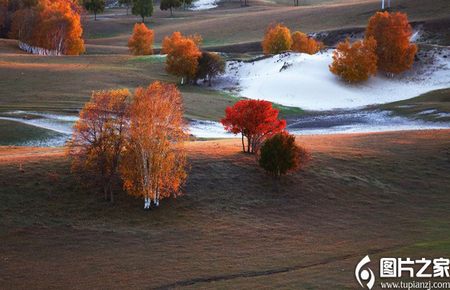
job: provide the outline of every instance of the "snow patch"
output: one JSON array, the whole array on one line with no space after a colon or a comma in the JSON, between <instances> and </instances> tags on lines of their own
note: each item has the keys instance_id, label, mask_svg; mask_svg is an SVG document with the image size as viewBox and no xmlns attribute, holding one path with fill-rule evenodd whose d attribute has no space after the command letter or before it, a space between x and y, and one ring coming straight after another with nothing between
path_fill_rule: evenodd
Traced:
<instances>
[{"instance_id":1,"label":"snow patch","mask_svg":"<svg viewBox=\"0 0 450 290\"><path fill-rule=\"evenodd\" d=\"M207 10L215 8L219 5L217 3L218 1L216 0L197 0L193 2L189 9L192 10L196 11L203 10Z\"/></svg>"},{"instance_id":2,"label":"snow patch","mask_svg":"<svg viewBox=\"0 0 450 290\"><path fill-rule=\"evenodd\" d=\"M431 56L432 60L425 63L416 64L415 68L399 76L389 78L382 75L378 75L361 84L353 85L344 82L330 72L328 67L332 62L332 49L322 53L311 55L299 53L286 53L251 62L235 61L227 62L225 75L218 79L218 89L237 91L241 96L256 99L262 99L288 106L299 107L306 110L326 110L363 107L369 105L386 103L408 99L435 89L450 87L450 61L437 53Z\"/></svg>"},{"instance_id":3,"label":"snow patch","mask_svg":"<svg viewBox=\"0 0 450 290\"><path fill-rule=\"evenodd\" d=\"M221 123L212 121L196 120L192 120L194 121L191 121L189 130L192 135L199 138L232 138L236 135L226 132L223 126Z\"/></svg>"}]
</instances>

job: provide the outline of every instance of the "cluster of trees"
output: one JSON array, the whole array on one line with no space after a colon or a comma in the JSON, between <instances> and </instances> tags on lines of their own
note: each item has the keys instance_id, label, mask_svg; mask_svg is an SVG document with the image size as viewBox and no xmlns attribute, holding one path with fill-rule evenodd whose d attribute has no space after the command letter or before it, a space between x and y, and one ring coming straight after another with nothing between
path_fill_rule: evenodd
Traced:
<instances>
[{"instance_id":1,"label":"cluster of trees","mask_svg":"<svg viewBox=\"0 0 450 290\"><path fill-rule=\"evenodd\" d=\"M226 131L236 134L241 134L242 146L243 153L257 154L259 163L261 167L273 176L278 177L289 172L297 170L303 166L309 161L310 157L306 150L295 143L295 136L291 135L285 131L286 121L278 118L279 111L272 107L272 103L262 100L240 100L231 107L226 107L225 116L221 121Z\"/></svg>"},{"instance_id":2,"label":"cluster of trees","mask_svg":"<svg viewBox=\"0 0 450 290\"><path fill-rule=\"evenodd\" d=\"M142 19L142 23L144 23L146 17L152 16L154 8L153 5L153 0L119 0L119 4L126 7L126 14L129 14L130 7L133 15L140 16ZM170 15L173 16L173 9L178 8L182 6L185 7L192 4L192 0L160 0L160 10L170 10ZM86 9L94 14L94 19L97 20L97 14L103 12L106 4L106 0L82 0L83 4ZM0 0L1 1L7 1L5 0Z\"/></svg>"},{"instance_id":3,"label":"cluster of trees","mask_svg":"<svg viewBox=\"0 0 450 290\"><path fill-rule=\"evenodd\" d=\"M150 208L152 201L155 206L159 205L160 199L180 194L180 188L187 176L185 169L186 157L183 142L188 138L183 118L182 98L180 93L174 85L158 82L154 82L146 88L137 88L132 99L131 94L127 89L94 92L91 99L80 113L79 121L75 124L72 138L68 144L68 153L72 160L72 167L73 171L85 174L91 181L93 176L101 186L107 200L114 201L113 188L114 183L122 180L124 189L131 195L144 198L145 202L144 207Z\"/></svg>"},{"instance_id":4,"label":"cluster of trees","mask_svg":"<svg viewBox=\"0 0 450 290\"><path fill-rule=\"evenodd\" d=\"M373 75L379 70L389 75L397 74L410 69L413 64L415 55L417 51L417 46L410 43L410 38L412 34L412 29L406 14L402 13L378 12L370 18L365 34L365 39L357 41L352 44L347 40L338 44L333 56L333 62L330 66L330 71L348 82L353 83L366 80Z\"/></svg>"},{"instance_id":5,"label":"cluster of trees","mask_svg":"<svg viewBox=\"0 0 450 290\"><path fill-rule=\"evenodd\" d=\"M166 71L169 73L181 78L181 84L188 83L197 83L197 81L202 79L211 86L212 79L225 71L225 62L219 54L205 51L201 51L199 45L203 39L198 35L183 36L180 32L175 32L170 36L165 37L163 41L161 53L167 54L166 63ZM153 53L153 48L154 32L143 23L135 24L132 35L128 42L128 46L131 53L135 55L149 55Z\"/></svg>"},{"instance_id":6,"label":"cluster of trees","mask_svg":"<svg viewBox=\"0 0 450 290\"><path fill-rule=\"evenodd\" d=\"M49 51L53 51L57 54L77 55L84 52L84 42L82 38L82 30L80 13L81 9L77 0L1 0L0 5L0 27L5 34L8 30L8 36L17 39L28 46L33 47L41 48Z\"/></svg>"},{"instance_id":7,"label":"cluster of trees","mask_svg":"<svg viewBox=\"0 0 450 290\"><path fill-rule=\"evenodd\" d=\"M278 23L278 24L271 25L267 28L262 44L263 52L266 54L276 54L288 51L293 51L297 52L310 54L314 54L320 51L323 47L323 42L318 41L302 32L298 31L291 33L288 27Z\"/></svg>"},{"instance_id":8,"label":"cluster of trees","mask_svg":"<svg viewBox=\"0 0 450 290\"><path fill-rule=\"evenodd\" d=\"M200 79L206 79L211 85L211 80L216 76L224 71L225 65L223 59L218 54L209 52L202 52L199 47L202 39L199 35L184 36L179 32L174 32L170 37L168 36L164 38L162 45L162 53L167 54L166 61L166 71L169 73L181 78L181 84L194 82L195 83Z\"/></svg>"},{"instance_id":9,"label":"cluster of trees","mask_svg":"<svg viewBox=\"0 0 450 290\"><path fill-rule=\"evenodd\" d=\"M153 0L119 0L119 4L124 5L127 10L127 16L131 7L133 15L140 16L144 24L145 17L150 17L153 13ZM106 4L106 0L81 0L85 9L93 13L94 13L94 19L97 20L97 14L103 12L105 8Z\"/></svg>"}]
</instances>

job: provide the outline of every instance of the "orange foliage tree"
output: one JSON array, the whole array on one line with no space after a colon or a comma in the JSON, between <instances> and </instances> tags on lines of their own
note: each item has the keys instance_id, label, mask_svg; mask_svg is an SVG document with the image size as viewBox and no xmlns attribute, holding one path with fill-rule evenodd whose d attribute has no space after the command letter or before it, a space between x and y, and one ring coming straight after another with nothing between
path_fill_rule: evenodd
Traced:
<instances>
[{"instance_id":1,"label":"orange foliage tree","mask_svg":"<svg viewBox=\"0 0 450 290\"><path fill-rule=\"evenodd\" d=\"M145 198L144 208L149 208L152 200L157 207L159 204L159 200L172 195L178 195L181 186L187 175L185 170L186 156L183 144L187 137L185 125L183 119L182 96L174 85L155 82L146 88L137 88L130 110L130 125L127 144L121 168L121 173L125 188L130 195Z\"/></svg>"},{"instance_id":2,"label":"orange foliage tree","mask_svg":"<svg viewBox=\"0 0 450 290\"><path fill-rule=\"evenodd\" d=\"M134 26L133 33L128 42L128 46L131 53L135 55L151 55L153 52L153 45L154 35L153 30L150 29L143 23L138 24L137 22Z\"/></svg>"},{"instance_id":3,"label":"orange foliage tree","mask_svg":"<svg viewBox=\"0 0 450 290\"><path fill-rule=\"evenodd\" d=\"M376 46L376 41L371 37L367 39L358 41L351 44L348 38L345 41L338 44L336 49L333 53L333 62L329 67L331 72L339 76L349 83L354 83L367 80L370 76L375 75L377 70L377 56L375 52Z\"/></svg>"},{"instance_id":4,"label":"orange foliage tree","mask_svg":"<svg viewBox=\"0 0 450 290\"><path fill-rule=\"evenodd\" d=\"M314 54L320 51L323 47L323 43L314 39L314 38L308 36L304 33L299 31L297 31L292 34L292 45L291 50L298 52L310 54Z\"/></svg>"},{"instance_id":5,"label":"orange foliage tree","mask_svg":"<svg viewBox=\"0 0 450 290\"><path fill-rule=\"evenodd\" d=\"M287 27L281 24L274 24L276 25L271 25L267 28L264 39L263 38L262 44L263 52L266 54L277 54L286 51L290 50L292 45L292 39L290 31Z\"/></svg>"},{"instance_id":6,"label":"orange foliage tree","mask_svg":"<svg viewBox=\"0 0 450 290\"><path fill-rule=\"evenodd\" d=\"M14 13L10 35L29 45L55 51L61 54L73 55L77 55L84 52L84 42L82 38L82 31L80 12L81 10L76 1L66 0L39 0L36 6L20 9Z\"/></svg>"},{"instance_id":7,"label":"orange foliage tree","mask_svg":"<svg viewBox=\"0 0 450 290\"><path fill-rule=\"evenodd\" d=\"M111 186L117 174L119 164L122 151L125 141L125 133L128 122L128 107L130 94L128 90L124 89L119 90L101 91L93 93L91 99L84 107L80 113L79 119L74 126L74 132L72 137L68 144L68 153L72 158L72 168L75 172L79 171L84 173L88 173L92 176L98 176L98 180L102 185L106 200L114 201L114 197Z\"/></svg>"},{"instance_id":8,"label":"orange foliage tree","mask_svg":"<svg viewBox=\"0 0 450 290\"><path fill-rule=\"evenodd\" d=\"M166 63L166 71L169 73L182 78L180 83L184 84L184 78L188 82L194 79L198 68L198 60L201 55L201 52L198 46L201 41L201 37L196 35L185 37L179 32L174 32L171 37L165 37L162 44L162 53L167 54Z\"/></svg>"},{"instance_id":9,"label":"orange foliage tree","mask_svg":"<svg viewBox=\"0 0 450 290\"><path fill-rule=\"evenodd\" d=\"M301 169L310 159L310 155L306 150L295 143L295 136L291 135L286 132L280 132L265 141L260 150L259 161L260 166L267 172L275 177L279 177L290 172Z\"/></svg>"},{"instance_id":10,"label":"orange foliage tree","mask_svg":"<svg viewBox=\"0 0 450 290\"><path fill-rule=\"evenodd\" d=\"M410 38L412 34L412 29L406 14L402 13L378 12L370 18L366 31L366 38L373 37L377 43L377 47L376 51L378 58L378 68L383 71L393 74L402 72L411 68L417 49L416 45L410 43Z\"/></svg>"},{"instance_id":11,"label":"orange foliage tree","mask_svg":"<svg viewBox=\"0 0 450 290\"><path fill-rule=\"evenodd\" d=\"M272 103L262 100L243 100L239 101L231 107L226 107L225 116L221 121L226 130L235 134L241 133L242 147L244 152L251 153L256 153L264 140L283 130L286 126L286 120L278 120L278 110L272 107ZM247 140L247 147L244 143L244 136Z\"/></svg>"}]
</instances>

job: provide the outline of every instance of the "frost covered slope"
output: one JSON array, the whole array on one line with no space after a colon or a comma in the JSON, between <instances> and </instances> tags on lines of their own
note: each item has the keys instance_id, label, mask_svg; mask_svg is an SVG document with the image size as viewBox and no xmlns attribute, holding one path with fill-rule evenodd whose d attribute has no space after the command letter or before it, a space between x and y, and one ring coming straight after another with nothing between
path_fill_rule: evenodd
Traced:
<instances>
[{"instance_id":1,"label":"frost covered slope","mask_svg":"<svg viewBox=\"0 0 450 290\"><path fill-rule=\"evenodd\" d=\"M226 72L222 80L221 87L228 88L237 86L240 95L246 97L254 99L262 99L288 106L293 106L308 110L327 110L341 108L352 108L375 104L386 103L411 98L435 89L450 87L450 55L446 58L436 53L427 64L418 65L412 71L391 79L381 75L372 78L368 81L357 85L351 85L344 82L330 72L328 67L332 60L332 50L320 54L312 55L293 53L282 54L253 62L242 62L236 61L228 62Z\"/></svg>"}]
</instances>

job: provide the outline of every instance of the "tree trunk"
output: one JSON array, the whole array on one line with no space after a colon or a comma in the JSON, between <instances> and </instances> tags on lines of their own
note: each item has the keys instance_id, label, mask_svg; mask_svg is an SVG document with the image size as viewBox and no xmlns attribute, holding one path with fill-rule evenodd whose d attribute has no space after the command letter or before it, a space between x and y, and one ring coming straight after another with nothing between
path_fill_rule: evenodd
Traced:
<instances>
[{"instance_id":1,"label":"tree trunk","mask_svg":"<svg viewBox=\"0 0 450 290\"><path fill-rule=\"evenodd\" d=\"M98 20L97 19L97 16L96 18L97 14L94 10L94 21Z\"/></svg>"},{"instance_id":2,"label":"tree trunk","mask_svg":"<svg viewBox=\"0 0 450 290\"><path fill-rule=\"evenodd\" d=\"M172 18L173 16L173 12L172 7L170 7L170 12Z\"/></svg>"},{"instance_id":3,"label":"tree trunk","mask_svg":"<svg viewBox=\"0 0 450 290\"><path fill-rule=\"evenodd\" d=\"M144 16L140 16L142 17L142 23L146 23L144 21Z\"/></svg>"},{"instance_id":4,"label":"tree trunk","mask_svg":"<svg viewBox=\"0 0 450 290\"><path fill-rule=\"evenodd\" d=\"M241 138L242 144L243 152L245 152L245 145L244 140L244 136L241 132Z\"/></svg>"}]
</instances>

